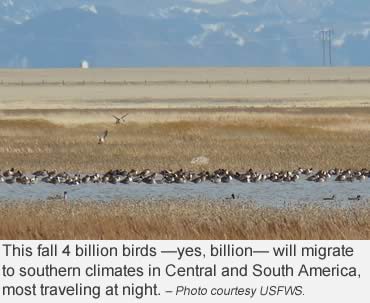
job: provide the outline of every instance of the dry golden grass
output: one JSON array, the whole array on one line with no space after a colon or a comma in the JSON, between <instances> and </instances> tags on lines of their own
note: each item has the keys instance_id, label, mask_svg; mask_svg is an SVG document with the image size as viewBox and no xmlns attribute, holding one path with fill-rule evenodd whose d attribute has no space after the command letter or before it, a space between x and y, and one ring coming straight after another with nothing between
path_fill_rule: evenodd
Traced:
<instances>
[{"instance_id":1,"label":"dry golden grass","mask_svg":"<svg viewBox=\"0 0 370 303\"><path fill-rule=\"evenodd\" d=\"M361 106L365 104L370 105L370 85L369 68L169 68L155 69L138 68L134 69L92 69L88 70L74 69L52 69L8 70L0 69L0 86L1 90L0 109L49 108L112 108L116 107L127 108L208 107L218 107L221 101L222 106L333 106Z\"/></svg>"},{"instance_id":2,"label":"dry golden grass","mask_svg":"<svg viewBox=\"0 0 370 303\"><path fill-rule=\"evenodd\" d=\"M313 206L280 209L272 208L261 208L245 203L241 204L225 203L193 202L150 202L84 203L76 203L66 204L62 202L14 203L0 203L0 239L40 239L102 239L106 240L125 239L206 239L229 240L280 239L289 240L304 239L317 240L322 239L329 240L370 239L370 208L366 206L350 209L324 208Z\"/></svg>"},{"instance_id":3,"label":"dry golden grass","mask_svg":"<svg viewBox=\"0 0 370 303\"><path fill-rule=\"evenodd\" d=\"M238 170L253 168L261 170L292 169L299 167L330 168L336 167L349 168L369 167L368 154L370 147L370 109L298 109L276 110L272 109L249 111L205 109L201 110L161 110L131 111L127 124L115 126L110 111L99 113L83 111L61 113L67 122L71 115L76 115L73 121L62 124L54 124L45 120L14 119L0 120L0 169L13 167L27 171L46 168L72 172L99 172L115 168L135 169L214 169L222 167ZM209 164L201 167L191 164L191 160L199 156L204 156L210 159ZM97 136L106 129L110 130L106 145L97 145ZM39 111L27 115L49 119L53 113ZM84 121L84 116L89 116L92 121L96 117L99 122L91 123ZM78 124L78 115L82 124ZM109 122L102 123L103 118Z\"/></svg>"},{"instance_id":4,"label":"dry golden grass","mask_svg":"<svg viewBox=\"0 0 370 303\"><path fill-rule=\"evenodd\" d=\"M131 81L135 82L154 81L170 82L183 81L227 81L231 82L248 80L253 81L260 81L269 80L273 81L288 80L348 80L369 79L370 67L280 67L266 67L218 68L209 67L199 68L179 68L173 67L171 68L94 68L86 70L76 69L0 69L0 80L6 82L39 82L44 81L51 82L66 81L75 82L88 81L86 82L121 81Z\"/></svg>"}]
</instances>

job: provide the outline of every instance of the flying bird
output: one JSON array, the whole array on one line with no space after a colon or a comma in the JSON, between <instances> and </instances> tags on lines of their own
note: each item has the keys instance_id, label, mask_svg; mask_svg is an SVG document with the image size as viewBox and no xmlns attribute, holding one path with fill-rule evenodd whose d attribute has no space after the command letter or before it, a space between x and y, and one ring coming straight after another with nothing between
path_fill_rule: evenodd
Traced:
<instances>
[{"instance_id":1,"label":"flying bird","mask_svg":"<svg viewBox=\"0 0 370 303\"><path fill-rule=\"evenodd\" d=\"M97 136L98 140L98 144L104 144L107 136L108 136L108 130L106 130L103 135L99 136Z\"/></svg>"},{"instance_id":2,"label":"flying bird","mask_svg":"<svg viewBox=\"0 0 370 303\"><path fill-rule=\"evenodd\" d=\"M121 124L122 122L126 122L125 121L124 117L125 119L128 115L128 113L124 115L120 118L114 115L112 115L116 120L115 124Z\"/></svg>"}]
</instances>

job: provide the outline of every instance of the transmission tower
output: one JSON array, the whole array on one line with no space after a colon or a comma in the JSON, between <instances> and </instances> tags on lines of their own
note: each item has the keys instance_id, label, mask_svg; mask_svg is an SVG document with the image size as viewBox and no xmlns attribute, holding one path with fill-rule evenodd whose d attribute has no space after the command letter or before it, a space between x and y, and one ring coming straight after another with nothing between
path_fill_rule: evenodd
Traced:
<instances>
[{"instance_id":1,"label":"transmission tower","mask_svg":"<svg viewBox=\"0 0 370 303\"><path fill-rule=\"evenodd\" d=\"M320 39L322 43L322 65L325 66L327 65L327 52L329 59L328 57L329 66L332 66L332 41L334 34L334 30L332 29L325 29L320 31Z\"/></svg>"}]
</instances>

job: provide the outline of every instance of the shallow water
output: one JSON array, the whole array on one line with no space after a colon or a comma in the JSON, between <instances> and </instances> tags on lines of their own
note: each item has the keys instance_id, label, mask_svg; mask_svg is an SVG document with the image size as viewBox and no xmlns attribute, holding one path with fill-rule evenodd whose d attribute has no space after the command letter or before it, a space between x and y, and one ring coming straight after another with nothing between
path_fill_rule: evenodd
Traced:
<instances>
[{"instance_id":1,"label":"shallow water","mask_svg":"<svg viewBox=\"0 0 370 303\"><path fill-rule=\"evenodd\" d=\"M107 202L111 201L164 200L195 200L222 201L227 199L234 193L238 201L250 201L262 206L284 206L294 204L322 202L324 204L343 206L351 205L358 202L348 201L349 197L361 196L361 202L370 200L370 179L362 182L347 182L343 183L332 181L321 183L310 182L302 180L295 183L277 183L267 182L246 184L236 181L226 184L203 183L199 184L164 184L160 185L134 184L127 185L121 184L90 184L75 186L40 183L33 185L22 185L18 184L10 185L4 183L0 184L0 201L33 201L46 200L57 195L63 196L64 191L68 191L68 201L79 200ZM325 197L330 197L335 194L335 201L323 201Z\"/></svg>"}]
</instances>

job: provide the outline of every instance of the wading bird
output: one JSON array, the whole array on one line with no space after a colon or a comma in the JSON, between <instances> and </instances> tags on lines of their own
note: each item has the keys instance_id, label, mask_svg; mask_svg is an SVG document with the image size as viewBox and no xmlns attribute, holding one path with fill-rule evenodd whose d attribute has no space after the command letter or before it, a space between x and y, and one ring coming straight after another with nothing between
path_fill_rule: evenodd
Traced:
<instances>
[{"instance_id":1,"label":"wading bird","mask_svg":"<svg viewBox=\"0 0 370 303\"><path fill-rule=\"evenodd\" d=\"M104 144L106 140L106 138L108 135L108 130L106 130L103 135L99 136L97 136L98 140L98 144Z\"/></svg>"},{"instance_id":2,"label":"wading bird","mask_svg":"<svg viewBox=\"0 0 370 303\"><path fill-rule=\"evenodd\" d=\"M125 122L125 121L124 117L125 119L128 115L128 113L124 115L120 118L114 115L112 115L114 119L115 117L116 122L114 123L117 124L117 125L123 123L121 122Z\"/></svg>"}]
</instances>

